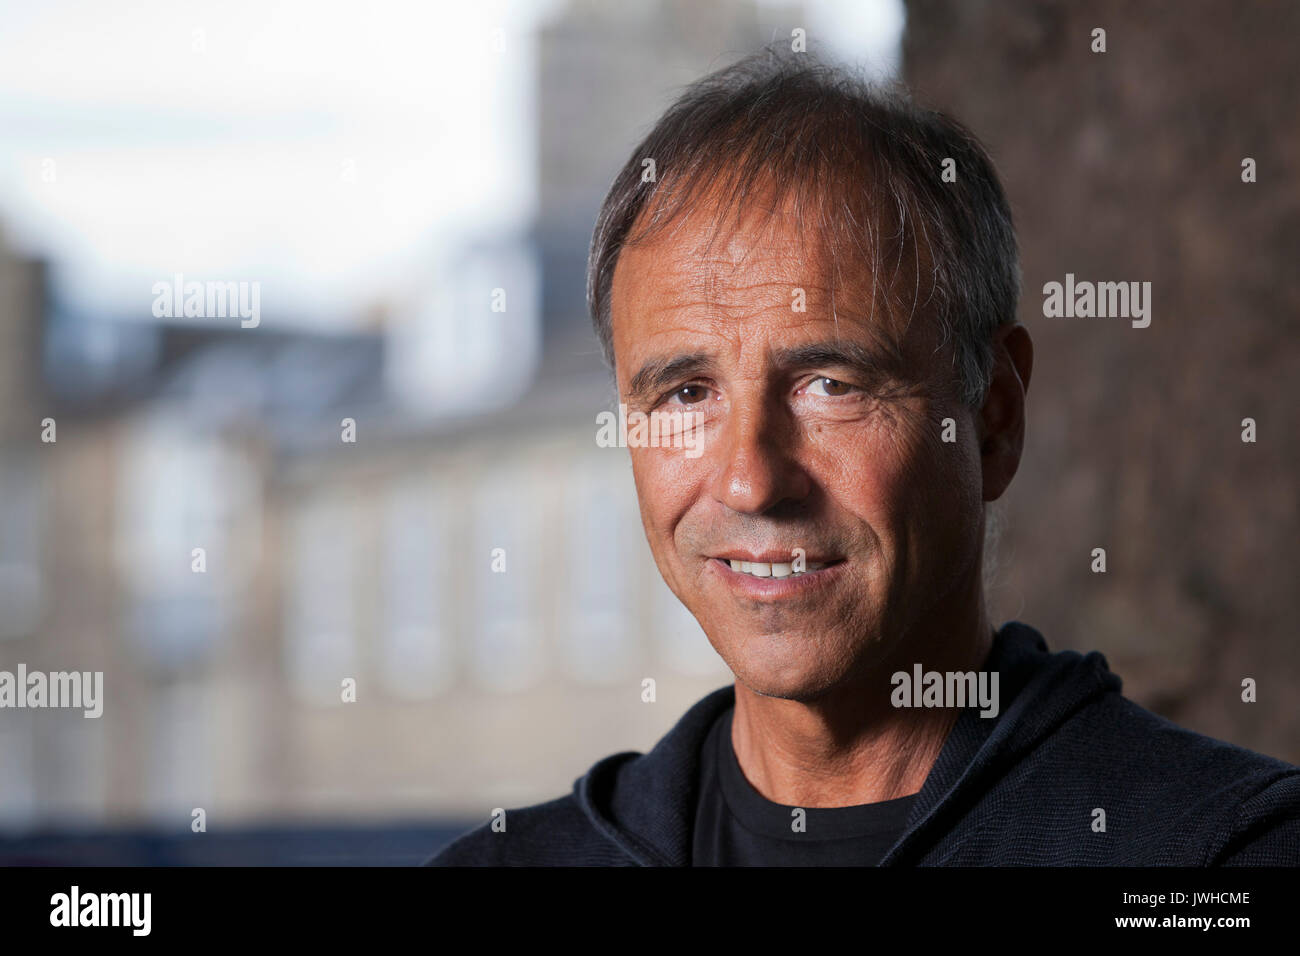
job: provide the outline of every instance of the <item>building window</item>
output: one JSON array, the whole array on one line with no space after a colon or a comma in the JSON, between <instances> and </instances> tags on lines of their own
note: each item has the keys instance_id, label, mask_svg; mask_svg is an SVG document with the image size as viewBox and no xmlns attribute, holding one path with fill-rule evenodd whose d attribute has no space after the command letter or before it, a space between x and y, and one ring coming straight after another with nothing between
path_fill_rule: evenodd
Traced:
<instances>
[{"instance_id":1,"label":"building window","mask_svg":"<svg viewBox=\"0 0 1300 956\"><path fill-rule=\"evenodd\" d=\"M380 664L381 678L387 691L398 697L414 699L430 698L450 686L454 676L454 663L447 633L446 596L449 592L448 575L455 573L451 541L447 539L445 493L431 481L405 480L393 486L385 507L382 549L383 629Z\"/></svg>"},{"instance_id":2,"label":"building window","mask_svg":"<svg viewBox=\"0 0 1300 956\"><path fill-rule=\"evenodd\" d=\"M539 517L546 505L537 483L519 478L535 472L518 465L500 465L484 476L475 496L475 530L471 552L465 556L474 570L475 589L474 604L469 610L475 636L472 653L475 680L487 688L504 691L521 689L537 680L543 670L542 631L537 597L546 549L539 539Z\"/></svg>"},{"instance_id":3,"label":"building window","mask_svg":"<svg viewBox=\"0 0 1300 956\"><path fill-rule=\"evenodd\" d=\"M209 684L198 680L157 685L150 707L152 712L145 792L147 807L152 816L188 822L193 808L202 807L212 814L213 741L209 719Z\"/></svg>"},{"instance_id":4,"label":"building window","mask_svg":"<svg viewBox=\"0 0 1300 956\"><path fill-rule=\"evenodd\" d=\"M257 477L244 454L219 438L192 434L184 422L160 413L147 415L134 422L122 452L118 515L118 566L126 596L124 629L151 667L170 674L203 666L233 616L237 594L250 577L256 555L237 550L241 540L235 532L242 517L259 510ZM201 559L202 573L194 570Z\"/></svg>"},{"instance_id":5,"label":"building window","mask_svg":"<svg viewBox=\"0 0 1300 956\"><path fill-rule=\"evenodd\" d=\"M340 702L343 678L359 678L356 634L357 566L357 518L355 502L340 491L315 492L291 514L285 577L287 587L286 666L293 690L301 699L323 703Z\"/></svg>"},{"instance_id":6,"label":"building window","mask_svg":"<svg viewBox=\"0 0 1300 956\"><path fill-rule=\"evenodd\" d=\"M629 677L634 669L637 631L629 578L636 564L641 541L638 512L630 478L622 455L616 462L608 456L582 459L575 465L566 486L565 594L568 606L567 625L559 635L566 672L580 680L611 684Z\"/></svg>"},{"instance_id":7,"label":"building window","mask_svg":"<svg viewBox=\"0 0 1300 956\"><path fill-rule=\"evenodd\" d=\"M39 627L44 605L44 593L40 549L45 501L44 486L36 460L17 451L7 450L0 457L0 489L5 497L0 512L0 609L0 640L34 636Z\"/></svg>"}]
</instances>

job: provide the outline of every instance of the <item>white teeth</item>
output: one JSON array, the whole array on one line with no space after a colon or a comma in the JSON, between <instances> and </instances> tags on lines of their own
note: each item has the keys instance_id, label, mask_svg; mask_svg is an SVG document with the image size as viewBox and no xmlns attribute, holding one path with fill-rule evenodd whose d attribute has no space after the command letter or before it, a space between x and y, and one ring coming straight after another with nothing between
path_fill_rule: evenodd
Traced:
<instances>
[{"instance_id":1,"label":"white teeth","mask_svg":"<svg viewBox=\"0 0 1300 956\"><path fill-rule=\"evenodd\" d=\"M827 563L813 562L808 562L805 568L799 571L794 570L792 563L775 563L753 562L728 559L730 567L734 571L764 578L769 577L782 578L820 570L827 567Z\"/></svg>"}]
</instances>

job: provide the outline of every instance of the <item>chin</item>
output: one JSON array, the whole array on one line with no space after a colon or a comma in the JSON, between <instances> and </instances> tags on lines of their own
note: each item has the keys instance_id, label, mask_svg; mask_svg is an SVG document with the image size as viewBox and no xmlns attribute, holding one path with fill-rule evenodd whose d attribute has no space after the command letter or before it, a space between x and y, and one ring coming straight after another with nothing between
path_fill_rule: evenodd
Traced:
<instances>
[{"instance_id":1,"label":"chin","mask_svg":"<svg viewBox=\"0 0 1300 956\"><path fill-rule=\"evenodd\" d=\"M805 642L793 641L787 653L754 654L752 644L748 653L722 655L737 680L753 693L764 696L806 702L814 700L843 683L850 669L843 658L821 659L808 653L812 645ZM762 640L779 640L773 637Z\"/></svg>"},{"instance_id":2,"label":"chin","mask_svg":"<svg viewBox=\"0 0 1300 956\"><path fill-rule=\"evenodd\" d=\"M767 697L807 703L813 702L834 688L837 682L831 680L808 678L773 677L765 675L747 677L737 674L735 678L754 694Z\"/></svg>"}]
</instances>

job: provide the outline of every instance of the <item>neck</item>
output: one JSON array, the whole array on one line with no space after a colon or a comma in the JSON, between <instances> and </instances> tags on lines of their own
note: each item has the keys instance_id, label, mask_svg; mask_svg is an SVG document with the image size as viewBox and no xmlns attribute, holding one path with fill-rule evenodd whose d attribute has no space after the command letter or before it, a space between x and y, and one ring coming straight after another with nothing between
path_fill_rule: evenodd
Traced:
<instances>
[{"instance_id":1,"label":"neck","mask_svg":"<svg viewBox=\"0 0 1300 956\"><path fill-rule=\"evenodd\" d=\"M891 676L900 670L912 674L913 665L920 662L926 671L977 671L982 667L992 646L993 631L986 614L978 572L958 608L951 605L914 625L889 654L865 668L865 672L810 701L801 701L759 696L737 681L731 741L744 775L760 794L776 803L807 808L848 806L894 799L919 792L960 712L957 708L896 708L891 705Z\"/></svg>"}]
</instances>

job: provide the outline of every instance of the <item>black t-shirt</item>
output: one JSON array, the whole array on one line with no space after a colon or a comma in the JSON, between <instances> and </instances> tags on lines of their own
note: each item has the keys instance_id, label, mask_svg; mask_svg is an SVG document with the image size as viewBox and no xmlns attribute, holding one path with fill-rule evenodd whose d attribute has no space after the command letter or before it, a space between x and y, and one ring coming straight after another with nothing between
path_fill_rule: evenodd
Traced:
<instances>
[{"instance_id":1,"label":"black t-shirt","mask_svg":"<svg viewBox=\"0 0 1300 956\"><path fill-rule=\"evenodd\" d=\"M904 830L915 795L875 803L839 808L804 808L803 833L794 830L795 808L766 800L744 777L731 743L732 707L717 718L702 747L699 795L696 808L692 855L693 866L876 866Z\"/></svg>"}]
</instances>

